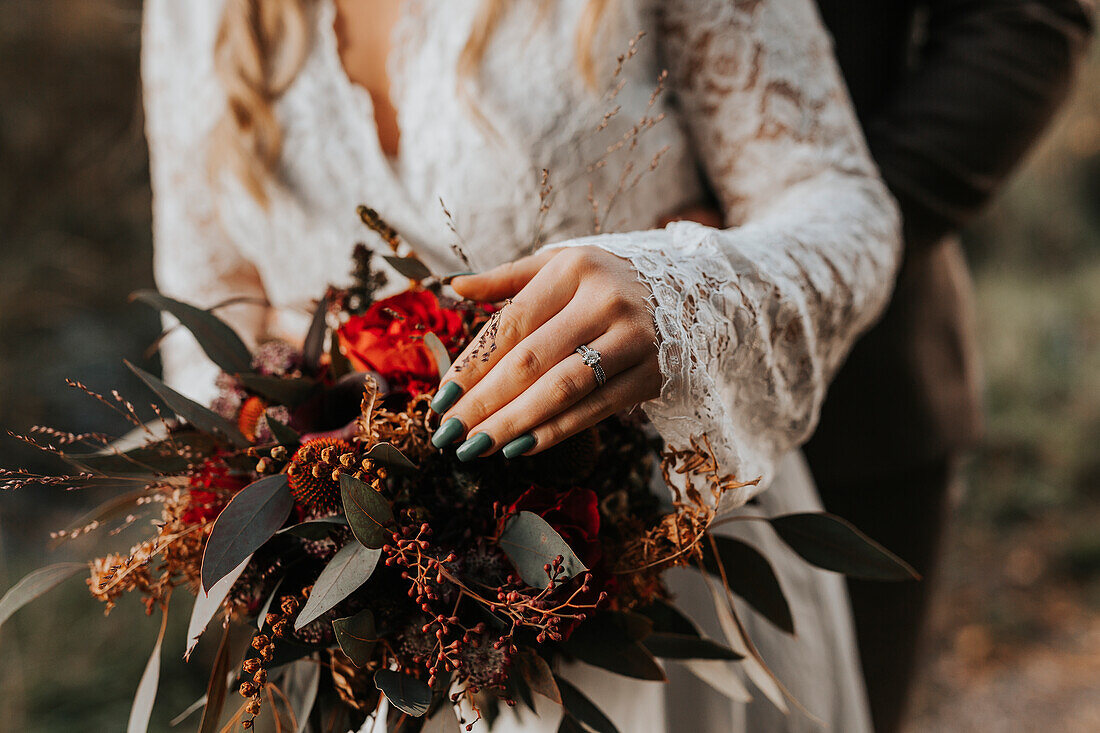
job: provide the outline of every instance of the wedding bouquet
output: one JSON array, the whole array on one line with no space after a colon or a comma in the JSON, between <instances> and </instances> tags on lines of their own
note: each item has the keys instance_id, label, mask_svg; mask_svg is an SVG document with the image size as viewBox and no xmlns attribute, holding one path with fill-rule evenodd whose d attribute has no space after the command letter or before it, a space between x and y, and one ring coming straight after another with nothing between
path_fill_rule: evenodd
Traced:
<instances>
[{"instance_id":1,"label":"wedding bouquet","mask_svg":"<svg viewBox=\"0 0 1100 733\"><path fill-rule=\"evenodd\" d=\"M703 435L689 450L669 450L638 417L617 416L538 455L508 460L498 455L467 465L429 442L436 419L427 406L452 358L468 347L491 351L501 308L449 298L446 283L413 257L385 257L411 284L397 296L375 298L384 281L369 250L360 245L355 253L352 287L329 290L319 303L302 346L272 340L251 351L216 314L147 290L134 297L174 316L221 369L218 398L208 407L196 403L134 365L129 366L159 398L158 421L144 424L126 399L91 394L129 417L136 429L122 440L34 427L23 439L75 465L77 472L57 477L0 469L0 486L11 489L33 484L88 486L109 482L129 486L79 525L56 533L61 540L136 520L141 510L155 510L152 536L127 552L42 568L22 580L0 600L0 620L78 571L90 569L88 590L109 609L132 590L142 597L148 614L166 613L177 588L195 595L188 631L186 659L207 631L220 633L206 695L179 718L201 711L201 732L269 725L275 730L347 730L385 713L389 730L418 731L429 720L442 720L442 731L496 720L501 704L534 706L535 693L562 706L561 731L616 731L594 700L559 676L563 664L577 661L643 680L664 680L663 659L678 660L714 684L714 660L745 665L749 678L780 707L784 696L737 619L731 594L736 594L782 629L794 632L789 607L767 559L744 542L716 535L714 508L722 492L745 484L721 472ZM882 579L909 577L912 570L843 521L826 514L797 514L765 520L807 561L832 570ZM698 569L713 587L727 639L707 640L675 606L662 575L673 566ZM136 697L128 730L145 730L156 694L165 622ZM663 475L671 501L652 492L652 476ZM384 225L366 208L363 219L377 230ZM739 687L739 677L729 674L717 686Z\"/></svg>"}]
</instances>

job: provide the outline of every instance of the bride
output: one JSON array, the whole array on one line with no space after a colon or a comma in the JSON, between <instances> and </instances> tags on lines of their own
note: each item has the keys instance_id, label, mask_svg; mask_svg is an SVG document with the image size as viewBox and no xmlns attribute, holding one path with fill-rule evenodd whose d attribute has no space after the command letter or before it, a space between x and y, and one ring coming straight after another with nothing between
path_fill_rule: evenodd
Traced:
<instances>
[{"instance_id":1,"label":"bride","mask_svg":"<svg viewBox=\"0 0 1100 733\"><path fill-rule=\"evenodd\" d=\"M872 322L888 298L899 253L898 215L868 156L824 31L810 0L318 0L146 0L143 70L154 193L156 276L162 292L209 306L232 299L219 313L252 339L303 338L313 297L347 271L352 244L373 237L357 220L356 204L374 206L435 272L478 271L452 280L460 296L506 301L492 354L457 360L432 404L443 420L433 442L467 461L501 450L508 456L537 452L614 412L640 405L667 442L677 447L706 434L725 471L760 483L726 495L724 509L770 514L821 509L797 446L811 434L828 381L857 335ZM740 522L735 532L770 557L792 606L796 636L785 634L745 607L740 610L765 660L798 703L787 706L768 678L749 666L719 662L669 668L669 684L641 682L579 665L566 671L625 732L870 730L842 579L799 562L761 522ZM215 372L186 335L173 333L163 349L167 379L196 399L211 397ZM709 635L723 635L705 589L673 577L680 604ZM502 715L498 731L553 731L559 723L555 706L546 704L539 715ZM578 354L583 345L600 353L598 362Z\"/></svg>"}]
</instances>

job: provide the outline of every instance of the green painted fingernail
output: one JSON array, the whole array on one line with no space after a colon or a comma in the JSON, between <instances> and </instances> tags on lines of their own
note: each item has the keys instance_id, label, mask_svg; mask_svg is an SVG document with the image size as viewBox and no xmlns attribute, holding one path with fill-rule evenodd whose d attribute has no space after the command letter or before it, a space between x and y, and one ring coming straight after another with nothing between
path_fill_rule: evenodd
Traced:
<instances>
[{"instance_id":1,"label":"green painted fingernail","mask_svg":"<svg viewBox=\"0 0 1100 733\"><path fill-rule=\"evenodd\" d=\"M472 272L459 272L453 273L446 275L441 278L441 283L445 285L450 284L451 281L457 277L470 276L478 274L478 273L470 271Z\"/></svg>"},{"instance_id":2,"label":"green painted fingernail","mask_svg":"<svg viewBox=\"0 0 1100 733\"><path fill-rule=\"evenodd\" d=\"M464 462L468 462L479 456L487 450L492 444L492 440L487 433L481 432L469 438L459 446L456 452L457 457Z\"/></svg>"},{"instance_id":3,"label":"green painted fingernail","mask_svg":"<svg viewBox=\"0 0 1100 733\"><path fill-rule=\"evenodd\" d=\"M503 455L509 459L515 458L523 454L535 446L536 442L536 437L529 433L521 436L507 443L502 450Z\"/></svg>"},{"instance_id":4,"label":"green painted fingernail","mask_svg":"<svg viewBox=\"0 0 1100 733\"><path fill-rule=\"evenodd\" d=\"M431 437L431 441L434 446L441 449L452 443L460 437L465 431L465 427L461 421L456 417L452 417L441 425Z\"/></svg>"},{"instance_id":5,"label":"green painted fingernail","mask_svg":"<svg viewBox=\"0 0 1100 733\"><path fill-rule=\"evenodd\" d=\"M430 404L431 409L438 414L442 414L452 406L462 394L462 387L457 383L452 380L441 385Z\"/></svg>"}]
</instances>

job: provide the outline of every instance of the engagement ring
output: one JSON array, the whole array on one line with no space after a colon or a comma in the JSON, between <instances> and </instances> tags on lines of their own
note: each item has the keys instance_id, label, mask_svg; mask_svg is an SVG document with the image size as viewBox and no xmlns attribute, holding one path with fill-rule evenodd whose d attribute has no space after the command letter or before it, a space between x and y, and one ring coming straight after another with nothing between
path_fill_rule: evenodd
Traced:
<instances>
[{"instance_id":1,"label":"engagement ring","mask_svg":"<svg viewBox=\"0 0 1100 733\"><path fill-rule=\"evenodd\" d=\"M581 355L583 363L592 368L597 386L603 386L606 381L606 375L600 362L601 358L600 352L583 344L576 349L576 353Z\"/></svg>"}]
</instances>

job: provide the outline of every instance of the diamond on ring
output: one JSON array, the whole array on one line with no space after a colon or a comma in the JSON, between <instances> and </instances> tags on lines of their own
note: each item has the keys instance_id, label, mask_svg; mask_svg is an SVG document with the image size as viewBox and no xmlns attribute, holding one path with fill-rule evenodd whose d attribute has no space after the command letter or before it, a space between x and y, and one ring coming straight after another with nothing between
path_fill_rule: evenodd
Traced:
<instances>
[{"instance_id":1,"label":"diamond on ring","mask_svg":"<svg viewBox=\"0 0 1100 733\"><path fill-rule=\"evenodd\" d=\"M592 368L597 385L602 387L606 380L606 375L601 364L601 356L600 352L583 344L576 349L576 353L580 355L584 364Z\"/></svg>"}]
</instances>

